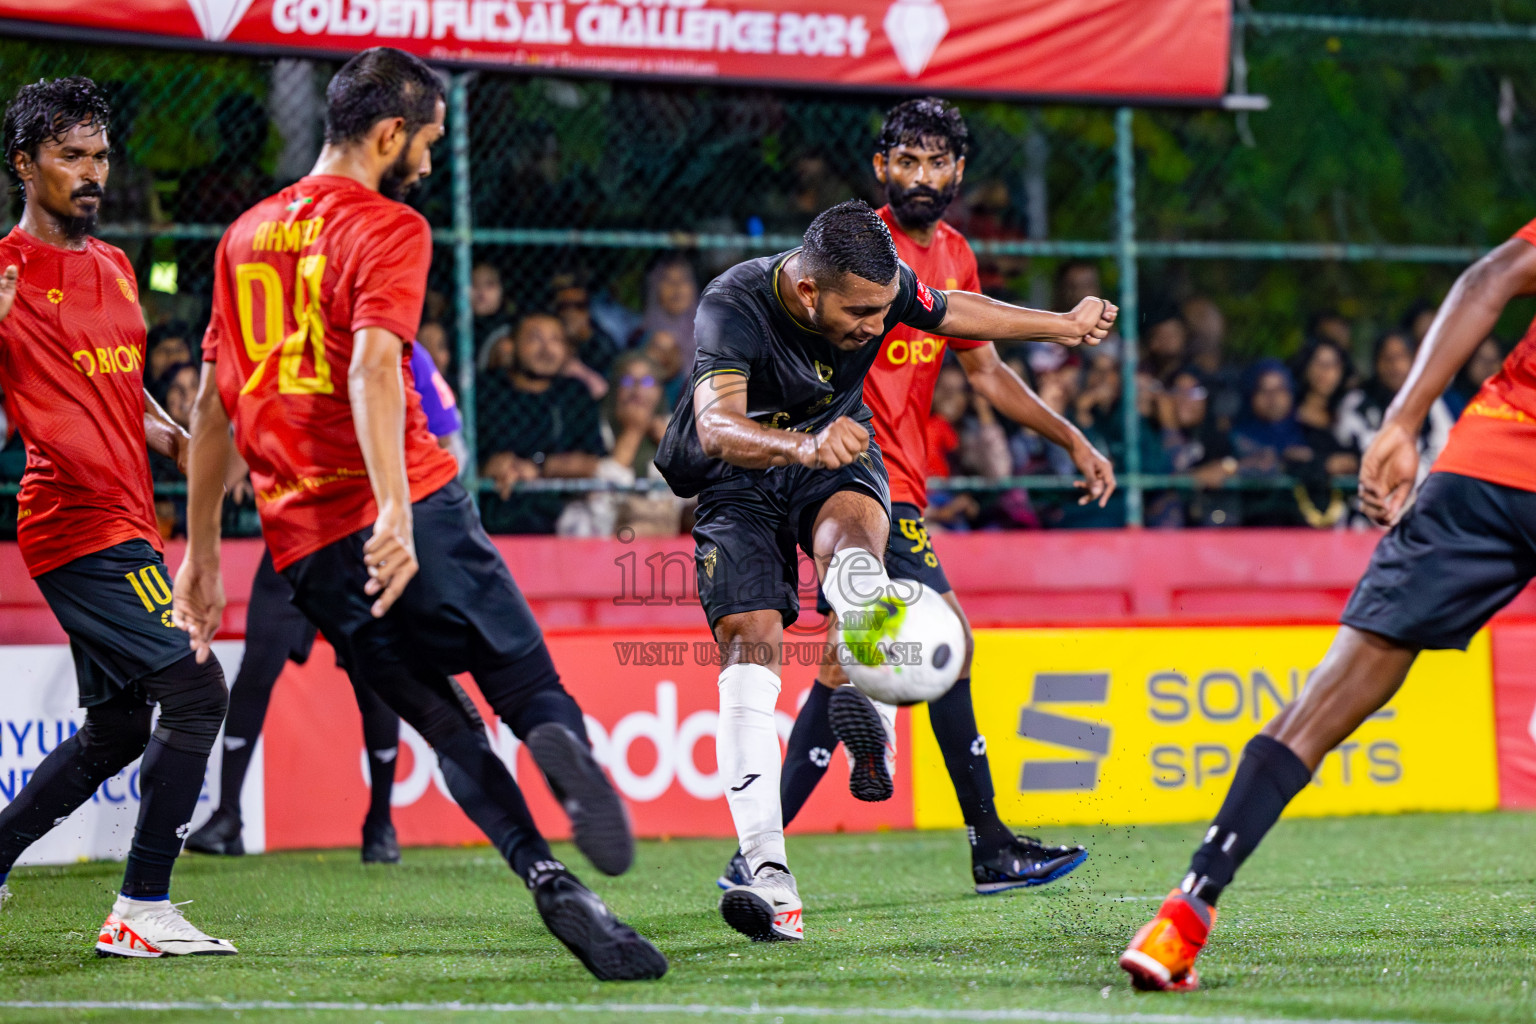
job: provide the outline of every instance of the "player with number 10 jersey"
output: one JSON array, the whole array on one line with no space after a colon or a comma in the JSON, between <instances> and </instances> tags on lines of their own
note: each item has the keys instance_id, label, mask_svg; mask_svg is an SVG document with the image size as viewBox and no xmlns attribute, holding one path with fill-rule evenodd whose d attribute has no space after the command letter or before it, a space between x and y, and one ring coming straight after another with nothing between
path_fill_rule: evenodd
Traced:
<instances>
[{"instance_id":1,"label":"player with number 10 jersey","mask_svg":"<svg viewBox=\"0 0 1536 1024\"><path fill-rule=\"evenodd\" d=\"M348 178L313 174L255 205L231 226L220 245L212 322L204 342L205 359L217 360L219 389L236 427L236 445L248 461L264 532L277 570L373 523L378 514L355 430L346 384L356 330L381 326L401 338L413 338L424 299L431 248L430 229L420 213ZM426 497L456 478L456 463L430 433L417 391L406 383L405 458L413 503Z\"/></svg>"}]
</instances>

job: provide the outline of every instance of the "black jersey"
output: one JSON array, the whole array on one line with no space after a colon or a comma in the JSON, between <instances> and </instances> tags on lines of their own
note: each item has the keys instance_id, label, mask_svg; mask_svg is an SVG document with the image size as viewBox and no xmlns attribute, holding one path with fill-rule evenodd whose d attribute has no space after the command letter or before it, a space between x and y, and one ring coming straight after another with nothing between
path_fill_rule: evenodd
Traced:
<instances>
[{"instance_id":1,"label":"black jersey","mask_svg":"<svg viewBox=\"0 0 1536 1024\"><path fill-rule=\"evenodd\" d=\"M747 416L768 427L814 433L846 415L869 427L872 414L862 401L864 379L879 354L885 334L901 323L923 331L936 330L948 311L945 296L926 287L906 263L899 263L899 292L885 319L882 336L851 352L836 348L820 334L800 324L790 314L776 287L781 267L797 250L740 263L715 279L701 297L695 321L696 357L691 376L660 444L655 462L674 492L686 498L743 470L704 454L696 429L693 390L700 381L715 374L739 374L747 378Z\"/></svg>"}]
</instances>

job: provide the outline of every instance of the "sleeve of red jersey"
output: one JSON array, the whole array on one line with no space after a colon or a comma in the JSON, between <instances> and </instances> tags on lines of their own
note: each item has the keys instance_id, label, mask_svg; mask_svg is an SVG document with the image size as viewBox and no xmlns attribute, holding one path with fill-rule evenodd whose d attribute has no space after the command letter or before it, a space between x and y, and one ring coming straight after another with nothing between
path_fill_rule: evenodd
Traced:
<instances>
[{"instance_id":1,"label":"sleeve of red jersey","mask_svg":"<svg viewBox=\"0 0 1536 1024\"><path fill-rule=\"evenodd\" d=\"M977 262L974 253L967 240L962 237L957 236L960 248L959 256L964 270L960 278L958 290L977 293L982 291ZM966 339L948 338L947 343L948 347L955 350L968 350L983 347L993 342Z\"/></svg>"},{"instance_id":2,"label":"sleeve of red jersey","mask_svg":"<svg viewBox=\"0 0 1536 1024\"><path fill-rule=\"evenodd\" d=\"M1532 245L1536 245L1536 220L1532 220L1517 231L1513 237L1523 240Z\"/></svg>"},{"instance_id":3,"label":"sleeve of red jersey","mask_svg":"<svg viewBox=\"0 0 1536 1024\"><path fill-rule=\"evenodd\" d=\"M382 327L408 342L414 341L420 325L432 252L431 231L424 217L409 207L400 206L397 214L366 235L367 246L358 263L351 330L355 332L370 327Z\"/></svg>"},{"instance_id":4,"label":"sleeve of red jersey","mask_svg":"<svg viewBox=\"0 0 1536 1024\"><path fill-rule=\"evenodd\" d=\"M227 274L227 246L229 234L228 229L216 249L210 319L202 344L202 357L204 362L218 362L218 347L229 334L228 319L231 306Z\"/></svg>"}]
</instances>

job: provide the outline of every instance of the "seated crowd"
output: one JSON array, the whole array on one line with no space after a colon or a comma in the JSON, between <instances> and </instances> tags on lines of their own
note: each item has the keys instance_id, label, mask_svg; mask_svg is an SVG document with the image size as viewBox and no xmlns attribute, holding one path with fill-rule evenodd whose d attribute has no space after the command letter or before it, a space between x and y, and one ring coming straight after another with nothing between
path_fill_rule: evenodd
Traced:
<instances>
[{"instance_id":1,"label":"seated crowd","mask_svg":"<svg viewBox=\"0 0 1536 1024\"><path fill-rule=\"evenodd\" d=\"M1224 314L1213 300L1196 296L1145 315L1142 321L1134 411L1123 407L1123 342L1115 335L1095 349L1071 350L1042 343L1005 348L1002 355L1054 410L1076 423L1122 474L1128 469L1127 427L1139 423L1138 469L1159 479L1144 493L1144 520L1151 527L1261 525L1325 528L1363 525L1349 483L1392 398L1403 385L1435 309L1423 304L1374 341L1367 364L1356 366L1354 325L1333 310L1311 316L1300 351L1287 361L1267 356L1241 366L1229 358ZM513 303L495 264L477 264L471 276L477 450L472 455L487 489L480 502L490 532L602 536L670 536L688 527L690 507L662 486L651 460L694 360L693 317L701 288L691 261L675 252L657 259L646 278L646 302L639 314L591 288L580 273L556 273L532 302ZM951 359L938 379L929 428L930 476L952 481L930 492L929 525L940 530L1116 527L1125 522L1124 490L1105 508L1078 505L1067 487L1010 488L1009 478L1074 475L1067 452L997 415ZM197 384L196 335L187 323L170 319L149 331L145 387L178 422L187 423ZM1490 336L1430 414L1420 441L1422 472L1427 472L1470 397L1503 361L1501 342ZM417 339L455 389L462 380L446 297L434 292ZM1059 269L1053 305L1062 310L1102 288L1097 268L1091 263L1070 262ZM0 452L0 479L19 480L25 459L13 436ZM166 536L181 532L182 505L172 498L158 503ZM169 460L151 457L157 482L181 479ZM249 503L249 483L240 476L228 482L233 498Z\"/></svg>"}]
</instances>

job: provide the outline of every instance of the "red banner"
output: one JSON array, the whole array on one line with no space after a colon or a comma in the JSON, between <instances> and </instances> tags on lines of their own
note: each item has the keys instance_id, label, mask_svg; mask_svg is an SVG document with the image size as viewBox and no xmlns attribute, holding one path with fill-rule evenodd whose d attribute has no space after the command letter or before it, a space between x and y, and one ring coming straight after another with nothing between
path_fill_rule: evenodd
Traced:
<instances>
[{"instance_id":1,"label":"red banner","mask_svg":"<svg viewBox=\"0 0 1536 1024\"><path fill-rule=\"evenodd\" d=\"M1536 808L1536 623L1522 622L1497 626L1493 631L1494 706L1500 798L1500 806L1507 808ZM1456 700L1458 695L1447 693L1445 700Z\"/></svg>"},{"instance_id":2,"label":"red banner","mask_svg":"<svg viewBox=\"0 0 1536 1024\"><path fill-rule=\"evenodd\" d=\"M346 53L377 45L397 46L429 59L476 64L517 65L578 73L1006 95L1185 101L1218 99L1225 90L1229 53L1230 0L564 0L113 0L0 0L0 19L108 33L292 51Z\"/></svg>"},{"instance_id":3,"label":"red banner","mask_svg":"<svg viewBox=\"0 0 1536 1024\"><path fill-rule=\"evenodd\" d=\"M734 832L714 761L718 667L701 655L710 638L703 629L684 632L597 632L551 636L548 643L564 684L584 709L595 755L608 769L629 808L638 836L732 836ZM305 666L288 665L275 689L264 732L266 848L282 849L357 845L367 804L366 765L360 720L349 684L322 640ZM394 819L404 845L446 845L484 842L484 838L450 799L430 747L403 725L394 796ZM791 832L867 831L913 827L908 716L904 711L898 721L901 737L895 796L884 803L859 803L848 793L846 757L840 748L824 781L792 826ZM462 682L491 726L495 748L511 764L541 829L554 839L569 835L568 823L521 744L494 717L467 676ZM781 741L786 739L801 698L814 677L819 644L809 641L807 663L787 668L777 716Z\"/></svg>"}]
</instances>

